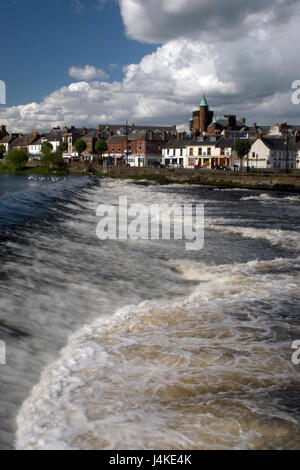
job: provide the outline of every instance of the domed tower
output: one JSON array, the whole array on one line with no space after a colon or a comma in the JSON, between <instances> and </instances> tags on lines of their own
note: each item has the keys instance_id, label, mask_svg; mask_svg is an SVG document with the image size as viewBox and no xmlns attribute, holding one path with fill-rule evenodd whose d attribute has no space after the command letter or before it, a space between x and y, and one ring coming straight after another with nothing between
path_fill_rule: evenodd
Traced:
<instances>
[{"instance_id":1,"label":"domed tower","mask_svg":"<svg viewBox=\"0 0 300 470\"><path fill-rule=\"evenodd\" d=\"M201 102L200 105L200 132L202 133L207 132L207 127L211 124L213 117L213 111L210 111L205 95L204 94Z\"/></svg>"},{"instance_id":2,"label":"domed tower","mask_svg":"<svg viewBox=\"0 0 300 470\"><path fill-rule=\"evenodd\" d=\"M193 134L194 130L194 119L192 116L189 120L189 125L190 133Z\"/></svg>"}]
</instances>

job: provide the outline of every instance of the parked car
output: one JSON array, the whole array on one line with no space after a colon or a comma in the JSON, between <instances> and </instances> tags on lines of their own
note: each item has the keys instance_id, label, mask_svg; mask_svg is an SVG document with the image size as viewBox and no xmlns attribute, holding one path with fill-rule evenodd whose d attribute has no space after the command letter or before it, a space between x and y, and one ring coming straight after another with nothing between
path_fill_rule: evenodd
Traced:
<instances>
[{"instance_id":1,"label":"parked car","mask_svg":"<svg viewBox=\"0 0 300 470\"><path fill-rule=\"evenodd\" d=\"M220 165L218 165L212 169L217 170L226 171L230 171L232 170L231 167L224 166Z\"/></svg>"},{"instance_id":2,"label":"parked car","mask_svg":"<svg viewBox=\"0 0 300 470\"><path fill-rule=\"evenodd\" d=\"M153 167L158 168L165 168L165 165L161 164L163 163L158 162L154 162L152 165Z\"/></svg>"},{"instance_id":3,"label":"parked car","mask_svg":"<svg viewBox=\"0 0 300 470\"><path fill-rule=\"evenodd\" d=\"M170 168L184 168L182 167L184 166L177 163L171 163L167 166Z\"/></svg>"}]
</instances>

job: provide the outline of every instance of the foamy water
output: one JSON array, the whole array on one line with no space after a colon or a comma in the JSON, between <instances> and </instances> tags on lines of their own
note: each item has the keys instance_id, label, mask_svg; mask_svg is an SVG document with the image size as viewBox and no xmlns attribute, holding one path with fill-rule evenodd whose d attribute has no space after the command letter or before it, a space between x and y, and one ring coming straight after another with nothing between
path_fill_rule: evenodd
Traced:
<instances>
[{"instance_id":1,"label":"foamy water","mask_svg":"<svg viewBox=\"0 0 300 470\"><path fill-rule=\"evenodd\" d=\"M253 199L244 200L245 193L241 191L215 191L211 188L179 186L136 185L129 181L106 180L86 188L52 209L59 212L53 230L31 227L21 239L5 240L11 254L4 262L7 281L2 278L2 286L6 288L14 273L14 283L11 293L1 300L3 312L12 312L16 305L16 287L23 294L29 287L30 295L23 301L22 312L14 322L25 335L13 347L17 367L6 372L7 396L3 402L12 417L17 414L14 442L17 449L280 449L300 448L299 419L299 368L291 363L293 339L300 339L299 300L300 247L299 238L299 209L295 201L280 201L290 195L274 195L269 208ZM184 250L184 243L176 241L100 242L95 238L95 210L99 202L117 204L119 195L126 194L131 202L158 203L175 203L206 202L205 248L201 252L189 253ZM24 392L14 392L15 381ZM7 434L8 426L1 431L3 439ZM37 370L31 373L29 364Z\"/></svg>"}]
</instances>

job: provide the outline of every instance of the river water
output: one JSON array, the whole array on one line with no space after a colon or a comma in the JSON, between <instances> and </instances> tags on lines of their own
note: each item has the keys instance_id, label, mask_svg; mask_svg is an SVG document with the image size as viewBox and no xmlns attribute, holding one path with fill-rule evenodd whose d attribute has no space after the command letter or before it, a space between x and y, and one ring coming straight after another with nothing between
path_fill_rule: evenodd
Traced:
<instances>
[{"instance_id":1,"label":"river water","mask_svg":"<svg viewBox=\"0 0 300 470\"><path fill-rule=\"evenodd\" d=\"M0 176L0 340L6 343L6 365L0 365L0 448L41 449L300 449L300 367L292 363L292 342L300 339L299 291L300 269L300 195L264 191L226 190L202 186L145 184L139 182L89 178L16 178ZM125 241L100 241L96 236L96 208L101 203L117 205L120 197L125 195L129 203L160 204L204 203L205 207L205 245L201 251L185 251L185 241Z\"/></svg>"}]
</instances>

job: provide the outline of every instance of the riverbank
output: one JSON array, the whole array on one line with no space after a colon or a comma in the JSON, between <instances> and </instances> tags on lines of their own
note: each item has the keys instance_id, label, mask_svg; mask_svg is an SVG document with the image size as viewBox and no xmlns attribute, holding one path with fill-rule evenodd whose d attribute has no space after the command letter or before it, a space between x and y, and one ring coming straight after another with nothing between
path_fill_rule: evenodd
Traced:
<instances>
[{"instance_id":1,"label":"riverbank","mask_svg":"<svg viewBox=\"0 0 300 470\"><path fill-rule=\"evenodd\" d=\"M216 186L223 188L237 188L259 190L279 190L295 192L300 192L300 171L295 171L288 173L271 173L267 172L255 173L238 173L222 171L197 170L158 168L130 168L110 166L105 174L102 165L92 165L82 162L69 164L67 167L57 169L37 166L29 166L16 170L9 168L5 163L0 163L0 174L21 175L30 175L49 176L54 175L61 176L69 174L76 176L91 174L102 177L106 177L118 179L147 180L156 181L161 184L190 184Z\"/></svg>"},{"instance_id":2,"label":"riverbank","mask_svg":"<svg viewBox=\"0 0 300 470\"><path fill-rule=\"evenodd\" d=\"M49 176L53 175L62 176L69 174L69 170L66 168L53 168L34 166L26 167L15 169L4 163L0 163L0 174L15 175L24 175L24 176L28 175Z\"/></svg>"},{"instance_id":3,"label":"riverbank","mask_svg":"<svg viewBox=\"0 0 300 470\"><path fill-rule=\"evenodd\" d=\"M133 168L109 167L105 174L100 170L94 172L100 176L124 179L141 179L158 181L163 184L189 184L210 185L226 188L265 189L274 190L295 191L300 192L300 172L288 174L281 173L259 174L251 173L247 174L219 171L199 171L180 169Z\"/></svg>"}]
</instances>

